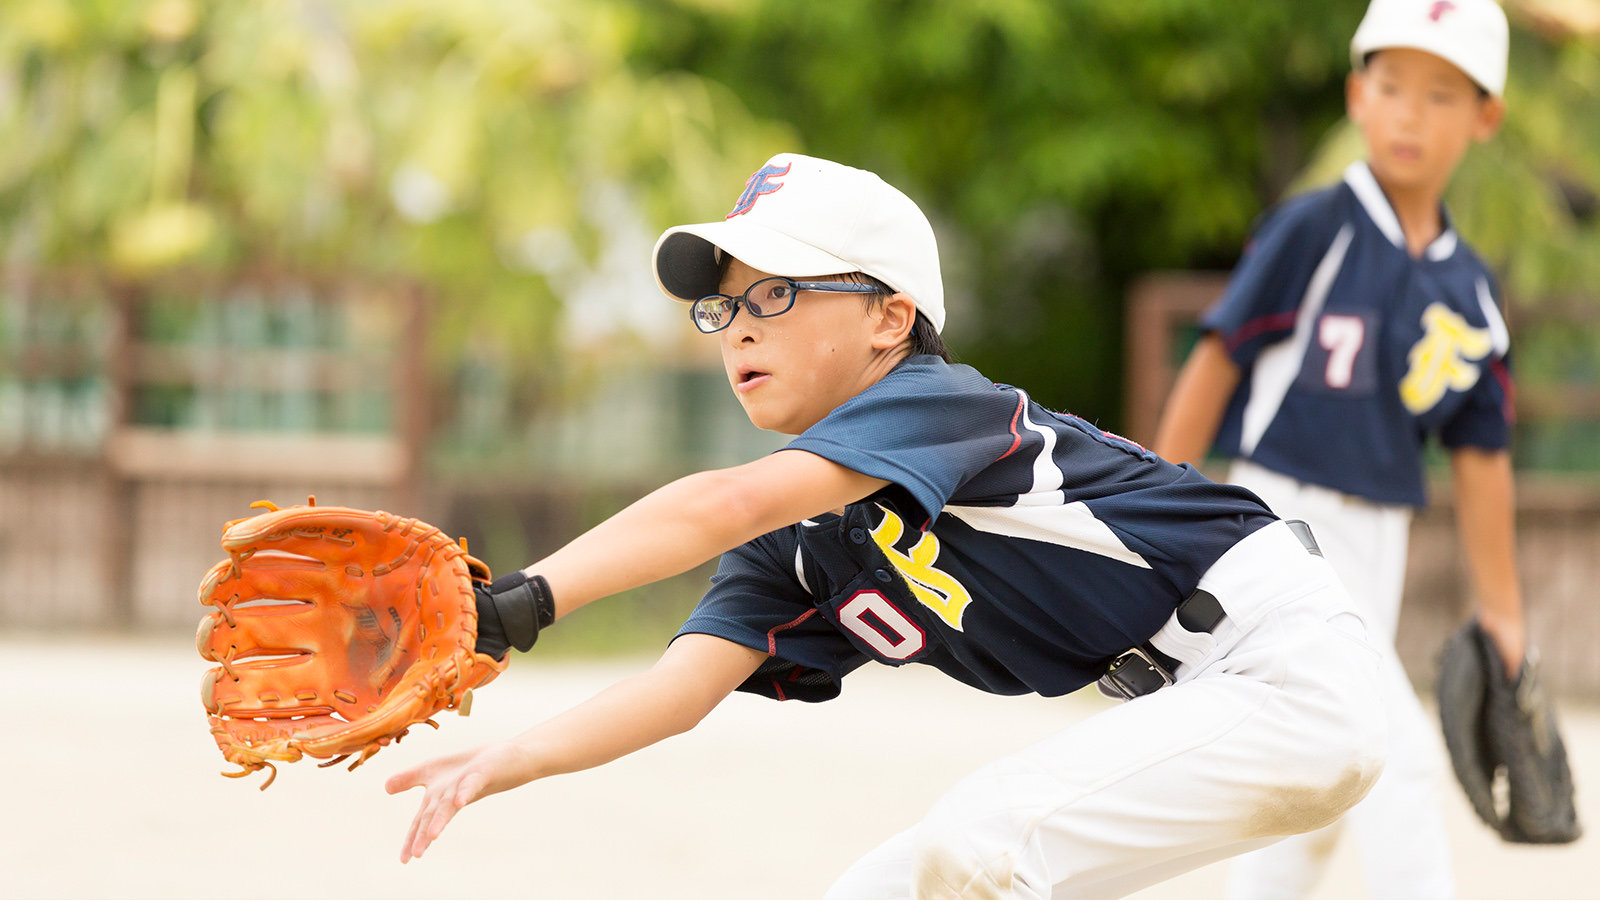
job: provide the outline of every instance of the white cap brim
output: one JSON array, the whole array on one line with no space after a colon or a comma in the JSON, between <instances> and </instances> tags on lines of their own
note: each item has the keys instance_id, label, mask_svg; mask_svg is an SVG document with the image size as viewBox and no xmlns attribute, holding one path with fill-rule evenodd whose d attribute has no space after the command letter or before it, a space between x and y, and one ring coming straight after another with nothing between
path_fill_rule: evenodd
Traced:
<instances>
[{"instance_id":1,"label":"white cap brim","mask_svg":"<svg viewBox=\"0 0 1600 900\"><path fill-rule=\"evenodd\" d=\"M755 269L772 274L800 278L860 271L859 267L827 252L756 222L744 219L679 226L669 229L659 239L653 251L655 279L663 292L678 300L690 302L720 291L720 270L718 249Z\"/></svg>"}]
</instances>

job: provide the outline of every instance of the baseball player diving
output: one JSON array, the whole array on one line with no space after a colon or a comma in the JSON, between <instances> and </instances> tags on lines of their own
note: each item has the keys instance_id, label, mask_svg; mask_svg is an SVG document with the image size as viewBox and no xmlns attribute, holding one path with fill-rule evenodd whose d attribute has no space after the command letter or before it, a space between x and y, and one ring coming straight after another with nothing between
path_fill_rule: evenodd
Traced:
<instances>
[{"instance_id":1,"label":"baseball player diving","mask_svg":"<svg viewBox=\"0 0 1600 900\"><path fill-rule=\"evenodd\" d=\"M653 251L658 284L719 347L731 390L755 426L794 436L784 448L745 465L693 474L661 487L555 552L478 593L479 649L497 658L532 647L540 629L589 602L674 575L721 556L709 590L653 667L516 736L429 761L389 778L388 791L423 790L401 852L402 861L421 856L468 803L539 779L597 766L691 728L736 689L783 700L828 701L858 666L925 664L986 693L1062 695L1095 683L1122 702L975 771L952 786L912 828L889 839L838 876L827 898L1115 898L1199 866L1330 824L1366 794L1384 766L1387 742L1378 653L1307 528L1278 518L1251 492L1207 478L952 362L939 334L946 314L934 232L916 204L872 173L823 160L781 153L756 170L723 221L669 228ZM783 892L780 872L757 895Z\"/></svg>"}]
</instances>

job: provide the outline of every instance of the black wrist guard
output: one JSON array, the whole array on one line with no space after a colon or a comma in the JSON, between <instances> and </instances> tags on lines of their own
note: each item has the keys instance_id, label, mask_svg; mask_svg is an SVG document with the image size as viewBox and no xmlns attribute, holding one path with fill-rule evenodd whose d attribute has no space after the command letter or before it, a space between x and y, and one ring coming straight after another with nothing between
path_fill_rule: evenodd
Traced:
<instances>
[{"instance_id":1,"label":"black wrist guard","mask_svg":"<svg viewBox=\"0 0 1600 900\"><path fill-rule=\"evenodd\" d=\"M547 581L540 575L528 576L519 571L495 579L491 584L476 583L475 589L478 618L478 638L475 649L497 659L503 658L511 647L525 652L535 644L539 631L555 620L554 600Z\"/></svg>"}]
</instances>

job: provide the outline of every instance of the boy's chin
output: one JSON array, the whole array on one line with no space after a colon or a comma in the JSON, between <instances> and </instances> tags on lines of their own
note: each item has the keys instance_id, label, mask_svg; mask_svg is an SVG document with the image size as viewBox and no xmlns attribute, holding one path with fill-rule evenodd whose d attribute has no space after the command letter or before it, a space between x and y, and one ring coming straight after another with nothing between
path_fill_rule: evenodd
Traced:
<instances>
[{"instance_id":1,"label":"boy's chin","mask_svg":"<svg viewBox=\"0 0 1600 900\"><path fill-rule=\"evenodd\" d=\"M751 424L763 431L794 436L801 434L806 428L798 427L792 422L781 421L776 417L769 414L764 416L760 409L752 409L749 405L744 405L744 410Z\"/></svg>"},{"instance_id":2,"label":"boy's chin","mask_svg":"<svg viewBox=\"0 0 1600 900\"><path fill-rule=\"evenodd\" d=\"M1431 186L1437 179L1436 174L1428 164L1421 160L1398 160L1388 159L1374 165L1369 162L1374 175L1385 188L1394 189L1415 189Z\"/></svg>"}]
</instances>

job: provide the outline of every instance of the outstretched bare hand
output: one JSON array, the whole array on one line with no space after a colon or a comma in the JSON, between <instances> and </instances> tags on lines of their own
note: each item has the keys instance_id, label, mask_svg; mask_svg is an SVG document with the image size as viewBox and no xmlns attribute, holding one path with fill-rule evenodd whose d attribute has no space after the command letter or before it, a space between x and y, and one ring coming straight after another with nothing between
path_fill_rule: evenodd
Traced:
<instances>
[{"instance_id":1,"label":"outstretched bare hand","mask_svg":"<svg viewBox=\"0 0 1600 900\"><path fill-rule=\"evenodd\" d=\"M402 847L400 858L402 863L421 856L461 808L481 798L515 787L532 779L526 773L532 771L527 751L511 742L502 741L434 759L396 774L388 779L385 786L388 793L394 794L420 786L425 788L425 793Z\"/></svg>"}]
</instances>

